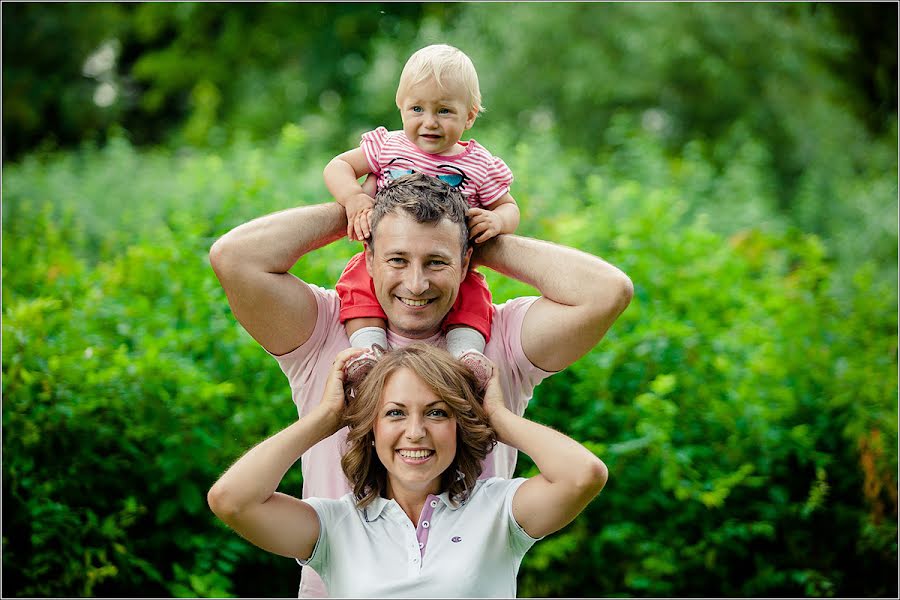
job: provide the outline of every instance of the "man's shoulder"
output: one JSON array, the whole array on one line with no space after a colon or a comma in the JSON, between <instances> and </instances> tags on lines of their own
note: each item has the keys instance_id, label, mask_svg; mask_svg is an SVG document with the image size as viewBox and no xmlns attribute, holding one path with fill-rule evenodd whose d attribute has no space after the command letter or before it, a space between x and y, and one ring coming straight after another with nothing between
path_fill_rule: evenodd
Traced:
<instances>
[{"instance_id":1,"label":"man's shoulder","mask_svg":"<svg viewBox=\"0 0 900 600\"><path fill-rule=\"evenodd\" d=\"M494 304L494 313L493 324L503 327L507 327L513 324L521 325L521 320L523 320L528 310L535 301L539 299L539 296L522 296L509 299L500 304Z\"/></svg>"},{"instance_id":2,"label":"man's shoulder","mask_svg":"<svg viewBox=\"0 0 900 600\"><path fill-rule=\"evenodd\" d=\"M340 300L336 291L313 284L308 285L316 300L317 307L316 322L312 333L306 341L292 351L282 355L274 355L283 368L294 366L299 361L304 364L308 362L308 358L322 352L331 352L336 353L350 345L345 331L339 320Z\"/></svg>"}]
</instances>

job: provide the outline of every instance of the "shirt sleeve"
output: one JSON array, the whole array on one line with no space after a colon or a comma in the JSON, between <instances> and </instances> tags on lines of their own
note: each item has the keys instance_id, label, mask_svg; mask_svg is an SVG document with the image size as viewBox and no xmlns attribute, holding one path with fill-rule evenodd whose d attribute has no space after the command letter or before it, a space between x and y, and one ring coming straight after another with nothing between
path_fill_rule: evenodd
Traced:
<instances>
[{"instance_id":1,"label":"shirt sleeve","mask_svg":"<svg viewBox=\"0 0 900 600\"><path fill-rule=\"evenodd\" d=\"M504 500L503 504L509 530L510 547L517 556L524 556L534 543L544 538L534 538L527 533L516 520L514 515L512 506L515 495L519 488L527 479L522 477L503 481L506 487Z\"/></svg>"},{"instance_id":2,"label":"shirt sleeve","mask_svg":"<svg viewBox=\"0 0 900 600\"><path fill-rule=\"evenodd\" d=\"M282 355L273 355L290 383L293 399L301 414L305 414L307 397L303 392L311 387L312 379L322 372L327 372L336 354L347 346L342 342L341 327L338 317L340 302L335 290L328 290L312 284L308 284L317 301L317 319L313 332L308 340L292 351Z\"/></svg>"},{"instance_id":3,"label":"shirt sleeve","mask_svg":"<svg viewBox=\"0 0 900 600\"><path fill-rule=\"evenodd\" d=\"M341 500L318 498L309 498L302 500L314 508L319 521L320 531L318 539L309 559L305 560L297 558L296 562L303 566L308 566L324 577L324 569L328 566L329 544L328 532L332 525L340 519L342 506Z\"/></svg>"},{"instance_id":4,"label":"shirt sleeve","mask_svg":"<svg viewBox=\"0 0 900 600\"><path fill-rule=\"evenodd\" d=\"M363 134L360 145L363 150L371 172L376 173L380 173L381 156L383 149L388 138L388 130L382 126Z\"/></svg>"},{"instance_id":5,"label":"shirt sleeve","mask_svg":"<svg viewBox=\"0 0 900 600\"><path fill-rule=\"evenodd\" d=\"M536 386L545 379L553 374L534 365L527 357L522 346L522 329L525 317L533 304L540 297L532 296L512 298L501 305L495 305L491 345L495 338L502 345L497 349L500 359L509 366L509 388L504 390L507 396L507 404L512 411L519 415L523 414ZM493 356L488 357L494 360Z\"/></svg>"},{"instance_id":6,"label":"shirt sleeve","mask_svg":"<svg viewBox=\"0 0 900 600\"><path fill-rule=\"evenodd\" d=\"M487 158L487 172L484 183L479 191L480 201L482 205L487 206L493 203L505 194L509 192L513 177L512 172L501 158L490 155Z\"/></svg>"}]
</instances>

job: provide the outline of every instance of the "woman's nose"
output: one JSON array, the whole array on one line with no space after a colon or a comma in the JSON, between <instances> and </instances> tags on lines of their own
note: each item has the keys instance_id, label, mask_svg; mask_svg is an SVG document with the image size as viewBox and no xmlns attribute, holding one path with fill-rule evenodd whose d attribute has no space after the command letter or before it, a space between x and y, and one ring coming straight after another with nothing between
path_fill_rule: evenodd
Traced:
<instances>
[{"instance_id":1,"label":"woman's nose","mask_svg":"<svg viewBox=\"0 0 900 600\"><path fill-rule=\"evenodd\" d=\"M424 437L424 427L420 418L410 418L407 423L406 434L405 432L406 438L412 441L418 440Z\"/></svg>"}]
</instances>

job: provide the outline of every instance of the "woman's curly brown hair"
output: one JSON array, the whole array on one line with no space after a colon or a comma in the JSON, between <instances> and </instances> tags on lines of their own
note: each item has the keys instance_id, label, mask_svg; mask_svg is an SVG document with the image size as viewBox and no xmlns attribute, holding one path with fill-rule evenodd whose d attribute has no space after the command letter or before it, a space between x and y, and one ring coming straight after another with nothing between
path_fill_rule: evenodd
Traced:
<instances>
[{"instance_id":1,"label":"woman's curly brown hair","mask_svg":"<svg viewBox=\"0 0 900 600\"><path fill-rule=\"evenodd\" d=\"M387 471L376 454L373 430L379 409L385 384L392 373L403 368L411 369L442 400L448 404L457 423L457 450L454 460L441 476L441 492L449 492L450 501L457 503L466 499L482 470L482 462L498 441L482 405L483 396L477 393L477 383L469 370L444 350L420 342L385 353L359 387L344 412L345 423L350 427L347 439L347 449L341 460L341 466L352 487L358 508L363 508L376 498L383 495L387 488Z\"/></svg>"}]
</instances>

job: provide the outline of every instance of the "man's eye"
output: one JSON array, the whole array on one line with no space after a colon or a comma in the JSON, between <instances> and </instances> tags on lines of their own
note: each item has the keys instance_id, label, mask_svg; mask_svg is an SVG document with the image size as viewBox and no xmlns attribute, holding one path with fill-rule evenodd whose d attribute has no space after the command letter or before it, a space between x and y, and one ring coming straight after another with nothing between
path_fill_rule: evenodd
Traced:
<instances>
[{"instance_id":1,"label":"man's eye","mask_svg":"<svg viewBox=\"0 0 900 600\"><path fill-rule=\"evenodd\" d=\"M397 266L405 264L405 260L401 258L397 257L393 257L386 260L389 264Z\"/></svg>"},{"instance_id":2,"label":"man's eye","mask_svg":"<svg viewBox=\"0 0 900 600\"><path fill-rule=\"evenodd\" d=\"M446 261L438 260L433 260L428 263L432 266L446 266L448 263Z\"/></svg>"}]
</instances>

